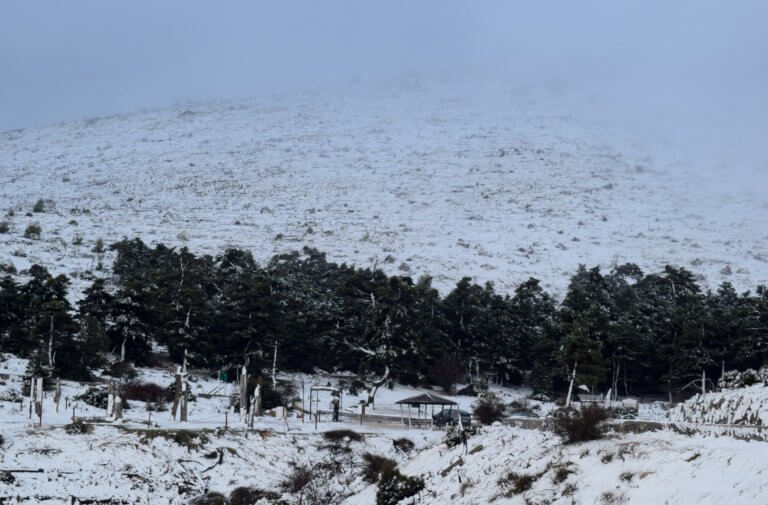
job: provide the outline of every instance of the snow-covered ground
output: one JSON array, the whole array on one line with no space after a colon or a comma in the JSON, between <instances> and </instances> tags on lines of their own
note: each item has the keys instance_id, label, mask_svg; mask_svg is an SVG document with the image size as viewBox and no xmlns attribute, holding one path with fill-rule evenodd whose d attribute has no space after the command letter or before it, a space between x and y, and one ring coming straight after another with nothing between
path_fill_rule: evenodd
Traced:
<instances>
[{"instance_id":1,"label":"snow-covered ground","mask_svg":"<svg viewBox=\"0 0 768 505\"><path fill-rule=\"evenodd\" d=\"M214 254L231 245L247 248L259 259L307 245L329 252L330 259L368 266L376 263L391 273L430 274L443 293L464 275L494 282L507 293L529 276L539 277L547 288L560 294L579 263L609 265L633 260L647 271L659 271L667 262L689 267L713 287L725 279L746 290L765 280L768 263L768 203L759 185L733 185L733 170L742 168L736 159L728 170L710 172L677 150L584 123L540 96L505 94L490 100L469 99L466 89L422 87L417 84L344 95L296 95L230 103L201 104L0 134L0 219L10 223L10 232L0 235L0 261L23 269L36 261L75 278L75 289L81 288L80 272L96 269L101 258L90 249L99 237L107 243L135 235L152 244L161 242ZM41 241L22 238L27 225L37 222L43 227ZM30 212L40 197L48 201L45 213Z\"/></svg>"},{"instance_id":2,"label":"snow-covered ground","mask_svg":"<svg viewBox=\"0 0 768 505\"><path fill-rule=\"evenodd\" d=\"M750 433L697 430L694 422L718 422L718 418L676 418L683 406L674 407L670 418L681 425L640 433L611 433L606 440L563 446L559 437L548 431L497 426L484 427L468 442L469 455L461 447L450 449L443 442L444 432L436 429L409 429L399 426L399 409L395 401L424 391L398 385L378 392L376 410L368 413L393 417L392 422L367 422L360 426L355 418L343 418L341 423L329 423L326 416L318 425L294 416L284 420L266 416L257 419L254 430L247 431L236 414L229 413L227 431L222 431L228 399L203 397L205 393L228 393L228 385L200 376L193 384L188 423L175 422L168 412L151 412L152 427L148 429L149 410L144 402L132 401L122 421L105 419L106 412L76 399L89 385L70 382L62 383L63 407L56 414L52 392L46 392L42 427L28 413L28 405L7 401L19 391L26 361L7 355L0 365L0 424L4 441L0 453L0 497L20 497L16 503L70 503L69 498L111 500L115 503L189 503L190 498L209 490L226 494L242 485L275 494L288 503L301 503L301 493L288 493L283 484L298 466L315 470L314 484L304 490L304 498L330 492L335 498L330 503L365 505L375 502L376 487L362 480L363 454L370 453L394 459L404 474L423 476L426 486L416 503L430 504L539 503L557 504L586 503L632 503L719 504L737 497L742 504L762 504L768 483L768 474L760 470L767 445L760 436L749 442L736 438ZM90 434L69 434L65 429L74 408L79 419L100 418ZM139 368L137 380L166 385L172 381L171 371ZM334 384L333 376L281 376L281 380L293 379L299 396L302 386ZM322 433L339 428L363 433L362 441L328 442ZM716 396L765 397L765 387L759 386L709 395L717 403ZM494 391L507 402L524 399L526 390L493 387ZM641 405L641 418L663 418L663 410L658 404ZM415 451L406 454L393 446L393 440L405 437L415 443ZM474 397L450 395L463 409L471 410ZM532 475L530 486L515 492L515 478ZM357 397L344 394L344 404L351 413ZM530 401L543 416L554 406ZM13 482L5 482L2 470L30 470L13 473ZM192 435L177 436L177 430L191 430ZM696 397L686 406L705 404ZM719 412L733 404L725 399Z\"/></svg>"}]
</instances>

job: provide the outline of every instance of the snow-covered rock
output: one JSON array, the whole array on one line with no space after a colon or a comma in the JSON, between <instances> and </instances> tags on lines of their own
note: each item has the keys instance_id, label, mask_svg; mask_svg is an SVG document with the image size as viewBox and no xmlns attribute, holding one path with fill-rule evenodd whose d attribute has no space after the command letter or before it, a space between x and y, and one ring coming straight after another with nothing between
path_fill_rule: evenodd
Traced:
<instances>
[{"instance_id":1,"label":"snow-covered rock","mask_svg":"<svg viewBox=\"0 0 768 505\"><path fill-rule=\"evenodd\" d=\"M761 383L748 387L696 395L688 400L677 405L670 409L668 415L669 420L673 422L705 423L743 425L768 425L768 388Z\"/></svg>"}]
</instances>

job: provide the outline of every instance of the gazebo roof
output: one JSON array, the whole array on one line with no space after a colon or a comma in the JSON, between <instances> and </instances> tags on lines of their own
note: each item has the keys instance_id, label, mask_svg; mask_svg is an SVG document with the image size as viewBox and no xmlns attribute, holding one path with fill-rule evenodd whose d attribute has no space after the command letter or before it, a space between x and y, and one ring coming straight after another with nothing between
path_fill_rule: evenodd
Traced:
<instances>
[{"instance_id":1,"label":"gazebo roof","mask_svg":"<svg viewBox=\"0 0 768 505\"><path fill-rule=\"evenodd\" d=\"M457 405L457 403L430 393L425 393L397 401L396 404L405 404L414 406L417 405Z\"/></svg>"}]
</instances>

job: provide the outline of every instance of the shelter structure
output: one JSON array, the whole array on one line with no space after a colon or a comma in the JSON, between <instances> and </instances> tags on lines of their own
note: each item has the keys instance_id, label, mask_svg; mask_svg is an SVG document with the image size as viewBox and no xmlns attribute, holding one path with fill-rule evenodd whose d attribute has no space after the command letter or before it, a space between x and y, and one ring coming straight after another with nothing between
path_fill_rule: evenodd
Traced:
<instances>
[{"instance_id":1,"label":"shelter structure","mask_svg":"<svg viewBox=\"0 0 768 505\"><path fill-rule=\"evenodd\" d=\"M330 392L333 397L339 402L337 408L341 411L342 392L340 388L328 386L312 386L310 389L309 405L310 409L310 420L314 415L315 427L317 430L318 419L320 415L319 400L319 396L321 392ZM313 407L313 400L314 402L314 410Z\"/></svg>"},{"instance_id":2,"label":"shelter structure","mask_svg":"<svg viewBox=\"0 0 768 505\"><path fill-rule=\"evenodd\" d=\"M459 405L456 402L430 393L424 393L419 395L414 396L397 401L396 404L400 404L401 416L401 424L405 425L404 411L403 406L408 405L408 425L409 429L412 425L420 426L428 424L431 426L433 425L434 406L447 407L452 408ZM412 408L417 408L417 418L413 420L412 413ZM429 415L428 408L432 407L431 415ZM422 418L422 407L424 407L424 418Z\"/></svg>"}]
</instances>

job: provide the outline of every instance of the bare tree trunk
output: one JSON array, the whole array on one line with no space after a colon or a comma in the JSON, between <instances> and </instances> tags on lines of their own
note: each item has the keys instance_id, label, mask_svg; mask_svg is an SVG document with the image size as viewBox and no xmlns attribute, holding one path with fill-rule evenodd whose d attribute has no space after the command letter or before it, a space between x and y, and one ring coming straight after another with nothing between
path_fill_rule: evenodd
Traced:
<instances>
[{"instance_id":1,"label":"bare tree trunk","mask_svg":"<svg viewBox=\"0 0 768 505\"><path fill-rule=\"evenodd\" d=\"M247 402L247 384L248 380L247 367L243 366L241 371L239 388L240 394L240 414L241 422L246 422Z\"/></svg>"},{"instance_id":2,"label":"bare tree trunk","mask_svg":"<svg viewBox=\"0 0 768 505\"><path fill-rule=\"evenodd\" d=\"M577 364L575 360L569 384L565 407L567 408L571 405L572 393L574 384L576 376Z\"/></svg>"},{"instance_id":3,"label":"bare tree trunk","mask_svg":"<svg viewBox=\"0 0 768 505\"><path fill-rule=\"evenodd\" d=\"M704 368L702 371L701 388L701 390L702 394L706 394L706 371Z\"/></svg>"},{"instance_id":4,"label":"bare tree trunk","mask_svg":"<svg viewBox=\"0 0 768 505\"><path fill-rule=\"evenodd\" d=\"M120 363L125 362L126 354L126 350L127 336L125 336L122 341L121 346L120 359Z\"/></svg>"},{"instance_id":5,"label":"bare tree trunk","mask_svg":"<svg viewBox=\"0 0 768 505\"><path fill-rule=\"evenodd\" d=\"M49 339L48 346L48 355L49 365L53 370L54 364L53 341L54 329L54 317L52 314L50 317Z\"/></svg>"},{"instance_id":6,"label":"bare tree trunk","mask_svg":"<svg viewBox=\"0 0 768 505\"><path fill-rule=\"evenodd\" d=\"M277 349L277 343L275 343L274 346L273 360L272 373L272 383L273 389L276 389L277 385L276 378L276 371Z\"/></svg>"},{"instance_id":7,"label":"bare tree trunk","mask_svg":"<svg viewBox=\"0 0 768 505\"><path fill-rule=\"evenodd\" d=\"M390 370L388 366L386 366L384 375L378 381L374 381L367 389L367 405L371 406L372 410L375 410L375 396L378 390L381 386L385 384L388 379L390 374Z\"/></svg>"}]
</instances>

